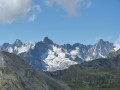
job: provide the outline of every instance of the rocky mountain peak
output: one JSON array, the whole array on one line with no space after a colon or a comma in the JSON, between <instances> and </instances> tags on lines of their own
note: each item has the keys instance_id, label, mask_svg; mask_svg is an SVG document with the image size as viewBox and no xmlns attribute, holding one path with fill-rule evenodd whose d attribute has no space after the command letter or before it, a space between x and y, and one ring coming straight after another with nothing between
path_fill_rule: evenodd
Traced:
<instances>
[{"instance_id":1,"label":"rocky mountain peak","mask_svg":"<svg viewBox=\"0 0 120 90\"><path fill-rule=\"evenodd\" d=\"M43 40L44 43L49 44L54 44L52 40L47 37L46 36Z\"/></svg>"},{"instance_id":2,"label":"rocky mountain peak","mask_svg":"<svg viewBox=\"0 0 120 90\"><path fill-rule=\"evenodd\" d=\"M8 47L10 44L9 43L5 43L1 46Z\"/></svg>"},{"instance_id":3,"label":"rocky mountain peak","mask_svg":"<svg viewBox=\"0 0 120 90\"><path fill-rule=\"evenodd\" d=\"M105 41L102 39L100 39L98 43L99 44L103 44Z\"/></svg>"},{"instance_id":4,"label":"rocky mountain peak","mask_svg":"<svg viewBox=\"0 0 120 90\"><path fill-rule=\"evenodd\" d=\"M114 46L112 45L114 44L107 41L102 40L104 39L100 39L98 43L95 45L100 46L104 46L105 47L110 46Z\"/></svg>"},{"instance_id":5,"label":"rocky mountain peak","mask_svg":"<svg viewBox=\"0 0 120 90\"><path fill-rule=\"evenodd\" d=\"M23 45L22 41L18 39L16 39L16 41L12 44L15 46L19 47Z\"/></svg>"}]
</instances>

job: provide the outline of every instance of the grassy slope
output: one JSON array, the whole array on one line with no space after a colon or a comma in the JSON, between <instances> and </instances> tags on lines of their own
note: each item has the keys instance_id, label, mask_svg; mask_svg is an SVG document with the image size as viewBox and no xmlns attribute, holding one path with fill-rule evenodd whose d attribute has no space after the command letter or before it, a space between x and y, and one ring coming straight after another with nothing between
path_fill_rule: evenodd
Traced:
<instances>
[{"instance_id":1,"label":"grassy slope","mask_svg":"<svg viewBox=\"0 0 120 90\"><path fill-rule=\"evenodd\" d=\"M120 55L116 55L118 56L110 57L112 58L100 59L94 60L90 62L85 62L79 65L76 65L72 66L68 69L60 71L52 72L49 74L53 77L58 78L56 79L61 79L65 82L72 88L75 90L120 90Z\"/></svg>"},{"instance_id":2,"label":"grassy slope","mask_svg":"<svg viewBox=\"0 0 120 90\"><path fill-rule=\"evenodd\" d=\"M66 73L63 77L63 80L71 87L76 90L111 90L109 89L114 90L118 90L118 89L120 90L120 70L118 69L119 70L111 68L105 68L107 69L103 69L99 71L87 71L87 70L79 72L74 72L76 71Z\"/></svg>"}]
</instances>

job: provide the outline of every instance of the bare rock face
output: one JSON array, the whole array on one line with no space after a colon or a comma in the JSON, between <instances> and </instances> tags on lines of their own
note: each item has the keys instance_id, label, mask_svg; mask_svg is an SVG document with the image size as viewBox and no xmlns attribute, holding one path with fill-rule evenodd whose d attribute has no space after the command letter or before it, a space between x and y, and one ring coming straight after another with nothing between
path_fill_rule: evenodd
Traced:
<instances>
[{"instance_id":1,"label":"bare rock face","mask_svg":"<svg viewBox=\"0 0 120 90\"><path fill-rule=\"evenodd\" d=\"M0 90L71 90L68 86L64 84L64 83L54 79L48 76L42 71L34 69L33 67L29 65L26 61L22 59L18 56L14 54L12 54L5 52L1 52L0 55Z\"/></svg>"}]
</instances>

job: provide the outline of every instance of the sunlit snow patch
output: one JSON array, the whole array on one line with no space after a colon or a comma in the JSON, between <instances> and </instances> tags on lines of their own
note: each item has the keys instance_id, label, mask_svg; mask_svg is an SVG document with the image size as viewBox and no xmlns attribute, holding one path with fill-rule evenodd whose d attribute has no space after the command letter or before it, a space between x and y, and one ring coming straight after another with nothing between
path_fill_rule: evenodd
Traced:
<instances>
[{"instance_id":1,"label":"sunlit snow patch","mask_svg":"<svg viewBox=\"0 0 120 90\"><path fill-rule=\"evenodd\" d=\"M65 57L65 52L62 51L62 49L55 46L53 46L53 50L49 50L48 52L48 56L47 57L45 60L42 60L49 66L46 66L47 70L47 71L51 71L62 70L67 68L72 65L77 64L75 61L70 60L70 59Z\"/></svg>"},{"instance_id":2,"label":"sunlit snow patch","mask_svg":"<svg viewBox=\"0 0 120 90\"><path fill-rule=\"evenodd\" d=\"M28 52L32 46L32 44L33 43L29 42L23 45L21 46L23 47L18 48L18 54L25 52Z\"/></svg>"}]
</instances>

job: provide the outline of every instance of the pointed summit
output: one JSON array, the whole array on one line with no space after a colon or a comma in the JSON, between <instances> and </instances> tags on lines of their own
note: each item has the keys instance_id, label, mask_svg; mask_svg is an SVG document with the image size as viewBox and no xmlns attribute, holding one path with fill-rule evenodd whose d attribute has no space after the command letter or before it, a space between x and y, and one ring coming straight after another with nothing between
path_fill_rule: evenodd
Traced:
<instances>
[{"instance_id":1,"label":"pointed summit","mask_svg":"<svg viewBox=\"0 0 120 90\"><path fill-rule=\"evenodd\" d=\"M19 47L23 45L22 41L18 39L16 39L16 41L12 44L15 46Z\"/></svg>"},{"instance_id":2,"label":"pointed summit","mask_svg":"<svg viewBox=\"0 0 120 90\"><path fill-rule=\"evenodd\" d=\"M109 41L105 41L102 39L101 38L97 44L104 45L110 45L111 44L112 46L112 43L108 42Z\"/></svg>"},{"instance_id":3,"label":"pointed summit","mask_svg":"<svg viewBox=\"0 0 120 90\"><path fill-rule=\"evenodd\" d=\"M104 42L104 40L102 39L100 39L99 42Z\"/></svg>"},{"instance_id":4,"label":"pointed summit","mask_svg":"<svg viewBox=\"0 0 120 90\"><path fill-rule=\"evenodd\" d=\"M54 42L50 39L47 37L46 36L43 40L44 43L49 44L54 44Z\"/></svg>"},{"instance_id":5,"label":"pointed summit","mask_svg":"<svg viewBox=\"0 0 120 90\"><path fill-rule=\"evenodd\" d=\"M98 43L99 44L105 44L103 43L107 42L102 39L100 39Z\"/></svg>"}]
</instances>

